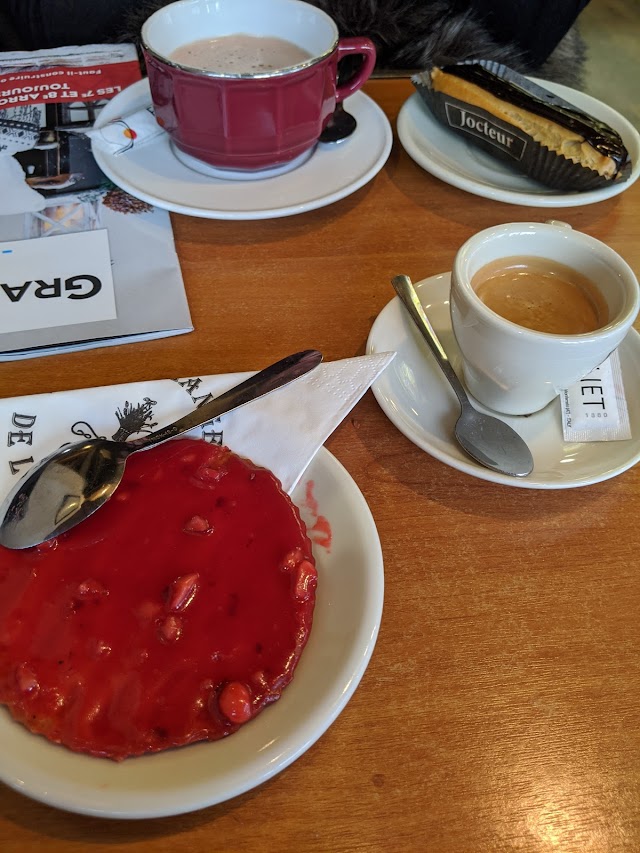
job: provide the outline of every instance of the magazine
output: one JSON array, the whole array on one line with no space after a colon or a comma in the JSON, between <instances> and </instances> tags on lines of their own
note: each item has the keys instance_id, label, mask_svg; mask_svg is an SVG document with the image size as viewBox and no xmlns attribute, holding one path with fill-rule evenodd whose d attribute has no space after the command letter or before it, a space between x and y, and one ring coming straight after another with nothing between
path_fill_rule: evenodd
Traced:
<instances>
[{"instance_id":1,"label":"magazine","mask_svg":"<svg viewBox=\"0 0 640 853\"><path fill-rule=\"evenodd\" d=\"M0 361L163 337L193 331L168 212L133 197L112 184L100 170L92 154L90 140L82 131L93 125L103 105L141 77L136 48L131 43L0 53Z\"/></svg>"}]
</instances>

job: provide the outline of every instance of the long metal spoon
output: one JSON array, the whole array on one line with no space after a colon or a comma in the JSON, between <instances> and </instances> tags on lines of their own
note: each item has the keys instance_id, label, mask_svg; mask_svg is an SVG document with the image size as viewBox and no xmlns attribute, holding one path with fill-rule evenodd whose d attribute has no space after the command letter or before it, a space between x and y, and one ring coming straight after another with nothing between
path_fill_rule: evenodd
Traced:
<instances>
[{"instance_id":1,"label":"long metal spoon","mask_svg":"<svg viewBox=\"0 0 640 853\"><path fill-rule=\"evenodd\" d=\"M132 453L150 448L186 432L287 384L318 366L322 360L321 352L308 350L287 357L266 368L213 400L206 403L173 423L143 437L127 442L98 438L72 444L57 450L43 460L22 479L0 507L0 544L11 549L22 549L40 544L72 528L90 516L112 496L123 478L127 457Z\"/></svg>"},{"instance_id":2,"label":"long metal spoon","mask_svg":"<svg viewBox=\"0 0 640 853\"><path fill-rule=\"evenodd\" d=\"M454 433L458 442L468 455L487 468L506 475L525 478L533 469L533 458L525 441L508 425L499 419L481 412L473 407L465 390L457 376L421 304L410 278L404 274L392 278L394 289L428 344L440 367L456 393L461 407L461 413L456 423Z\"/></svg>"}]
</instances>

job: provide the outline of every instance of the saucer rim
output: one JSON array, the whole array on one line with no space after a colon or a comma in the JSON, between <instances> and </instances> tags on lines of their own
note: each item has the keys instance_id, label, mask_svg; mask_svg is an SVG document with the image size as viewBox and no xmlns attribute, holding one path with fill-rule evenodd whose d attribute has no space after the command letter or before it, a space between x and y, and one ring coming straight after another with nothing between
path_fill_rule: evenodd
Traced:
<instances>
[{"instance_id":1,"label":"saucer rim","mask_svg":"<svg viewBox=\"0 0 640 853\"><path fill-rule=\"evenodd\" d=\"M604 458L601 473L579 479L575 477L564 480L517 478L491 471L465 456L452 454L448 448L458 449L453 435L444 438L445 451L437 445L438 435L431 436L424 430L419 435L403 414L403 406L389 404L389 395L385 395L382 390L386 381L384 372L371 386L374 397L389 420L403 435L424 452L453 468L476 478L502 485L525 489L556 490L584 487L611 479L627 471L640 461L640 439L637 435L628 441L633 442L634 452L630 452L626 461L612 468L607 466ZM418 296L425 287L440 288L440 293L430 293L432 303L447 305L451 272L446 272L427 277L415 283ZM387 341L381 349L376 346L376 338L385 321L385 316L395 304L401 309L400 301L396 295L385 305L375 319L369 334L366 346L367 355L395 348ZM640 354L640 334L632 327L620 347L633 347L637 358ZM425 360L430 377L438 377L438 370L435 362ZM526 418L530 423L537 418L543 418L549 407ZM516 428L518 417L501 416ZM403 361L410 367L397 348L395 362ZM623 369L627 396L631 387ZM534 478L536 453L532 447L534 458ZM453 395L450 400L455 405ZM613 442L618 446L622 442Z\"/></svg>"},{"instance_id":2,"label":"saucer rim","mask_svg":"<svg viewBox=\"0 0 640 853\"><path fill-rule=\"evenodd\" d=\"M571 193L547 191L536 193L486 184L454 171L429 158L428 154L413 141L412 132L423 138L417 126L415 114L418 110L433 124L443 128L428 111L418 92L414 92L401 107L397 122L398 137L403 148L420 167L444 182L475 195L504 203L544 208L552 207L561 208L579 206L596 203L616 196L628 189L640 176L640 156L635 157L630 175L626 181L596 189ZM589 111L603 107L609 115L608 122L620 133L622 128L635 144L636 154L640 155L640 134L627 118L604 102L592 96L562 84L533 77L526 78L539 85L543 86L553 93L575 104L578 108ZM451 135L459 144L470 146L462 137ZM425 140L427 148L439 149L431 140Z\"/></svg>"},{"instance_id":3,"label":"saucer rim","mask_svg":"<svg viewBox=\"0 0 640 853\"><path fill-rule=\"evenodd\" d=\"M344 179L341 184L330 192L325 191L319 196L315 194L286 203L260 209L226 209L222 207L202 207L184 202L165 199L145 188L139 188L134 181L120 175L116 169L117 159L116 155L103 152L92 141L92 153L99 167L112 182L126 192L156 207L176 213L202 218L236 221L274 219L308 212L330 205L351 195L371 181L384 167L392 150L393 134L390 122L381 107L368 95L361 90L346 99L345 105L351 105L351 110L368 110L381 126L379 149L367 170L359 173L355 179ZM103 108L96 123L98 127L117 116L119 109L126 114L128 102L145 100L151 103L148 79L143 78L125 89L115 97ZM232 187L249 183L210 177L189 169L176 158L176 162L187 172L192 180L194 176L199 176L201 185ZM145 150L150 151L159 144L169 144L162 136L150 141L145 145ZM277 188L278 181L294 173L289 172L282 175L261 179L260 183L268 180ZM315 150L311 157L295 171L302 172L313 162L317 155ZM338 146L345 144L348 140L331 144ZM358 128L352 138L358 139ZM318 148L327 146L320 142ZM337 171L332 171L330 175L335 176Z\"/></svg>"}]
</instances>

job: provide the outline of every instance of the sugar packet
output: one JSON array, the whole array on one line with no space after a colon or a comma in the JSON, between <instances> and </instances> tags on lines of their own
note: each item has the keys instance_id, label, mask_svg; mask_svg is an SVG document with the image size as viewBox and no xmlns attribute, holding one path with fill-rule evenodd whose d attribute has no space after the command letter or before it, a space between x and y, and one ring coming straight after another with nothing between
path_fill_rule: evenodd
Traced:
<instances>
[{"instance_id":1,"label":"sugar packet","mask_svg":"<svg viewBox=\"0 0 640 853\"><path fill-rule=\"evenodd\" d=\"M149 142L165 132L156 121L153 107L149 106L126 116L115 119L99 127L85 128L80 131L89 137L98 150L110 155L119 155Z\"/></svg>"},{"instance_id":2,"label":"sugar packet","mask_svg":"<svg viewBox=\"0 0 640 853\"><path fill-rule=\"evenodd\" d=\"M628 412L618 351L616 349L605 361L577 383L561 392L562 418L564 441L582 442L624 440L632 438Z\"/></svg>"}]
</instances>

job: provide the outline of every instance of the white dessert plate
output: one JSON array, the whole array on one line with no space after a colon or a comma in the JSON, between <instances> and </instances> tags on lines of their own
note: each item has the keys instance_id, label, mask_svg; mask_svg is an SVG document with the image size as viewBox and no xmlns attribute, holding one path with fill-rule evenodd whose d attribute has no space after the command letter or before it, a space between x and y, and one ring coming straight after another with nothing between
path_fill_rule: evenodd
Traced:
<instances>
[{"instance_id":1,"label":"white dessert plate","mask_svg":"<svg viewBox=\"0 0 640 853\"><path fill-rule=\"evenodd\" d=\"M631 186L640 175L640 135L633 125L618 112L595 98L566 86L534 78L529 79L608 124L620 134L632 160L632 173L625 182L617 182L596 190L570 193L551 189L518 173L505 162L495 158L444 126L434 117L416 91L400 109L397 125L398 136L407 153L424 169L445 182L476 195L507 203L540 207L567 207L590 204L615 196Z\"/></svg>"},{"instance_id":2,"label":"white dessert plate","mask_svg":"<svg viewBox=\"0 0 640 853\"><path fill-rule=\"evenodd\" d=\"M620 347L619 352L632 433L631 440L587 443L567 442L563 440L559 397L538 413L524 417L502 416L528 443L534 459L533 473L525 478L516 478L494 472L476 463L460 449L454 437L454 426L460 411L457 398L396 296L385 307L374 322L367 342L367 353L397 351L396 357L372 386L373 393L386 415L401 432L419 447L448 465L478 478L515 487L537 489L563 489L589 485L616 476L640 461L640 397L637 390L637 378L640 373L640 335L632 329ZM461 358L451 326L449 307L450 274L446 273L425 279L416 285L420 300L445 349L458 376L462 377ZM489 412L476 402L478 408Z\"/></svg>"},{"instance_id":3,"label":"white dessert plate","mask_svg":"<svg viewBox=\"0 0 640 853\"><path fill-rule=\"evenodd\" d=\"M306 492L308 487L332 533L330 548L314 546L319 578L313 628L293 679L279 700L231 737L117 762L77 754L31 733L12 720L6 708L0 708L1 780L27 796L72 812L112 818L148 818L189 812L230 799L270 779L302 755L328 728L347 704L363 675L375 645L383 604L383 564L379 537L369 509L359 489L344 468L324 447L320 449L292 496L309 526L316 520Z\"/></svg>"},{"instance_id":4,"label":"white dessert plate","mask_svg":"<svg viewBox=\"0 0 640 853\"><path fill-rule=\"evenodd\" d=\"M269 219L307 212L333 203L353 193L371 180L383 167L391 151L392 133L388 120L379 106L364 93L358 92L345 101L345 108L356 117L358 125L352 136L333 144L318 144L310 157L293 170L279 175L253 180L228 179L206 175L189 167L175 156L167 135L163 134L122 155L105 154L93 146L93 154L102 171L119 187L134 196L164 209L198 217L231 220ZM99 114L98 126L151 105L148 79L137 82L112 99Z\"/></svg>"}]
</instances>

